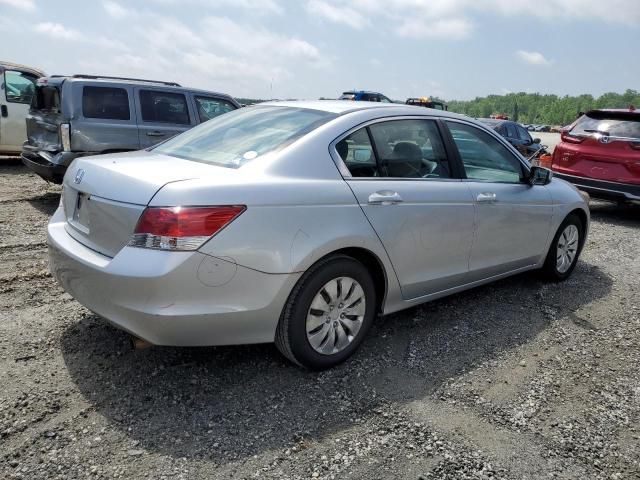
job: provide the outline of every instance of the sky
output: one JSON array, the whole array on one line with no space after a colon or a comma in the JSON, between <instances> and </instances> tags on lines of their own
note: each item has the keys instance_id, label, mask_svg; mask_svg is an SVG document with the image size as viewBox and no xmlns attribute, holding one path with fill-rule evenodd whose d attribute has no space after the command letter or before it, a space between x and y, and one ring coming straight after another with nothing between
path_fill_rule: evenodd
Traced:
<instances>
[{"instance_id":1,"label":"sky","mask_svg":"<svg viewBox=\"0 0 640 480\"><path fill-rule=\"evenodd\" d=\"M640 0L127 0L0 0L0 59L42 68L48 74L95 74L175 81L187 86L228 93L239 98L335 98L347 89L377 90L394 99L433 95L449 100L522 91L567 95L640 90Z\"/></svg>"}]
</instances>

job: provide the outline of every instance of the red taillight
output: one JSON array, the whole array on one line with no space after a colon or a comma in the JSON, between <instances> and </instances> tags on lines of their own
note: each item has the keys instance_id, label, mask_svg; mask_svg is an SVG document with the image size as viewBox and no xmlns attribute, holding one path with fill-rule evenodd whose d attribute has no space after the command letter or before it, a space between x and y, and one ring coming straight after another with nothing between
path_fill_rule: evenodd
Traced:
<instances>
[{"instance_id":1,"label":"red taillight","mask_svg":"<svg viewBox=\"0 0 640 480\"><path fill-rule=\"evenodd\" d=\"M143 213L138 222L129 245L137 247L173 250L194 250L200 247L204 242L224 228L242 213L247 207L240 205L232 206L198 207L148 207Z\"/></svg>"},{"instance_id":2,"label":"red taillight","mask_svg":"<svg viewBox=\"0 0 640 480\"><path fill-rule=\"evenodd\" d=\"M582 143L585 139L587 137L572 135L569 130L562 130L561 133L561 140L565 142L577 144Z\"/></svg>"}]
</instances>

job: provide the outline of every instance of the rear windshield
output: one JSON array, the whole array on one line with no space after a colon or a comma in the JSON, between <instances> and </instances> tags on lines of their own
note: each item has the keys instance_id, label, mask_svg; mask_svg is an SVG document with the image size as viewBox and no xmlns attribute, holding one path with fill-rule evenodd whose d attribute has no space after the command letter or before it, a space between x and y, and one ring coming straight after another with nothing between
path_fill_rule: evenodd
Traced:
<instances>
[{"instance_id":1,"label":"rear windshield","mask_svg":"<svg viewBox=\"0 0 640 480\"><path fill-rule=\"evenodd\" d=\"M585 135L596 133L602 133L609 136L640 139L640 115L635 114L631 115L617 114L608 114L605 112L593 112L585 115L580 118L572 130L572 134Z\"/></svg>"},{"instance_id":2,"label":"rear windshield","mask_svg":"<svg viewBox=\"0 0 640 480\"><path fill-rule=\"evenodd\" d=\"M32 109L37 110L55 113L60 113L60 97L58 88L54 86L36 86L36 92L32 100L31 107Z\"/></svg>"},{"instance_id":3,"label":"rear windshield","mask_svg":"<svg viewBox=\"0 0 640 480\"><path fill-rule=\"evenodd\" d=\"M274 106L255 106L236 110L210 120L155 147L154 151L184 159L198 161L233 168L239 167L265 154L284 147L337 116L333 113L308 109Z\"/></svg>"}]
</instances>

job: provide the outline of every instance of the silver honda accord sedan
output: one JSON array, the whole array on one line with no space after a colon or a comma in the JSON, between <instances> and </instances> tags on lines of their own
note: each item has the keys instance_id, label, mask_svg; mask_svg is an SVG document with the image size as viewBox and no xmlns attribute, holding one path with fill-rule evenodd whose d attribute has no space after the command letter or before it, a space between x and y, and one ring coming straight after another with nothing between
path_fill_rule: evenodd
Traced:
<instances>
[{"instance_id":1,"label":"silver honda accord sedan","mask_svg":"<svg viewBox=\"0 0 640 480\"><path fill-rule=\"evenodd\" d=\"M565 280L574 269L588 232L589 212L586 198L570 184L553 178L550 171L529 165L505 139L468 117L420 107L363 102L321 101L266 103L225 114L145 151L77 158L67 172L60 206L47 226L51 269L64 289L89 309L139 338L156 345L195 346L274 342L287 359L309 368L328 368L348 358L360 346L376 314L387 314L524 271L539 269L552 281Z\"/></svg>"}]
</instances>

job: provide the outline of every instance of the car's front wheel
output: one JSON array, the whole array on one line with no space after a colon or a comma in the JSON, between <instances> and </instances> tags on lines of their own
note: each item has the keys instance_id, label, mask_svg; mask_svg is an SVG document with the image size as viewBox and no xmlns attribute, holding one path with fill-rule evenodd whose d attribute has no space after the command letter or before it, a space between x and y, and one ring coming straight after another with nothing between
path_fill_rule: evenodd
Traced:
<instances>
[{"instance_id":1,"label":"car's front wheel","mask_svg":"<svg viewBox=\"0 0 640 480\"><path fill-rule=\"evenodd\" d=\"M560 226L551 244L543 269L543 271L547 278L554 281L561 281L569 277L576 265L581 249L583 243L584 227L580 218L575 214L570 214L563 222Z\"/></svg>"},{"instance_id":2,"label":"car's front wheel","mask_svg":"<svg viewBox=\"0 0 640 480\"><path fill-rule=\"evenodd\" d=\"M280 319L276 334L276 345L283 355L298 364L311 369L324 369L339 364L353 354L360 344L374 319L376 304L376 293L374 283L367 269L359 262L351 257L343 255L335 255L322 260L311 267L302 277L292 291Z\"/></svg>"}]
</instances>

